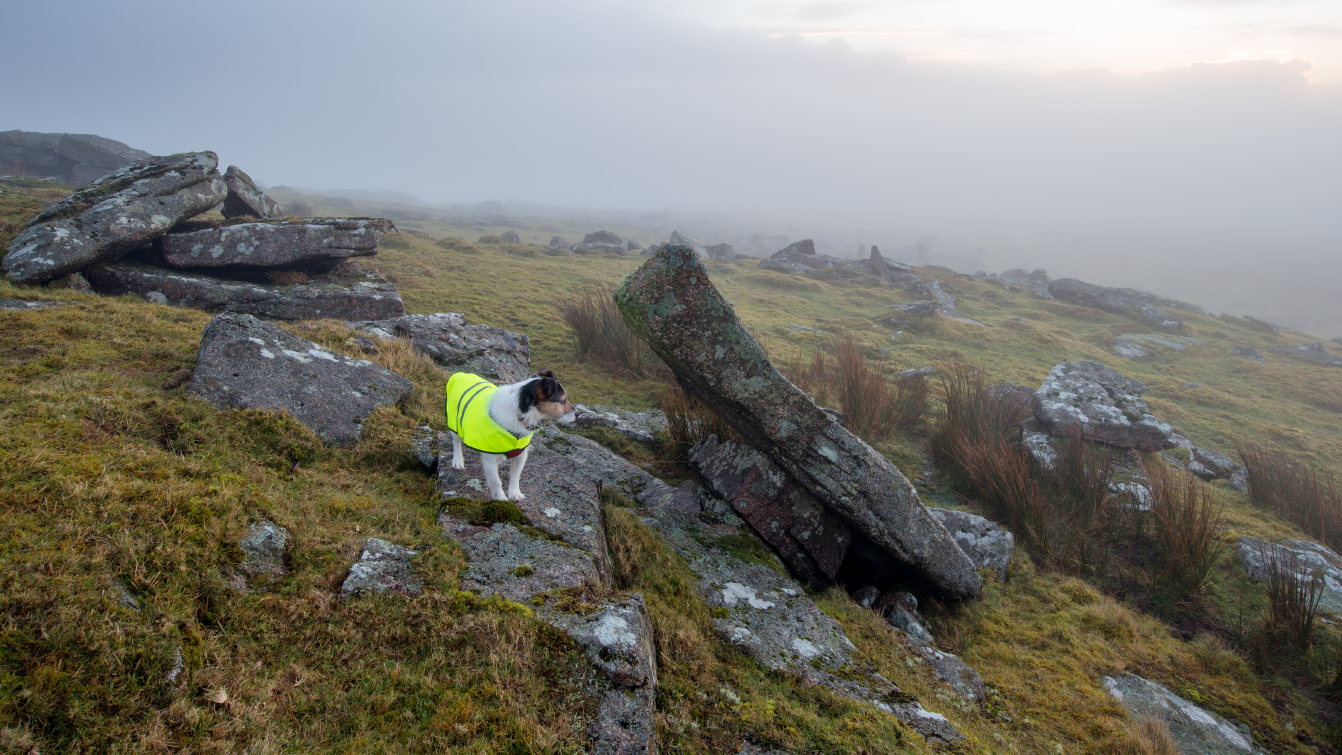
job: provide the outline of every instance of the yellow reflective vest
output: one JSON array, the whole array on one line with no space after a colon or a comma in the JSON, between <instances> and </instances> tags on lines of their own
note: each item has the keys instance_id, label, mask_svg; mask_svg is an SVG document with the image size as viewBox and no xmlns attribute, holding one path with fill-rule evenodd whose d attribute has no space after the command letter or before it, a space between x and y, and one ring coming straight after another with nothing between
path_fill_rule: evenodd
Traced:
<instances>
[{"instance_id":1,"label":"yellow reflective vest","mask_svg":"<svg viewBox=\"0 0 1342 755\"><path fill-rule=\"evenodd\" d=\"M464 445L483 453L505 454L510 458L517 456L528 446L532 437L531 433L519 438L495 422L488 412L489 403L497 387L485 379L473 374L458 372L451 376L446 386L446 411L448 427L462 439Z\"/></svg>"}]
</instances>

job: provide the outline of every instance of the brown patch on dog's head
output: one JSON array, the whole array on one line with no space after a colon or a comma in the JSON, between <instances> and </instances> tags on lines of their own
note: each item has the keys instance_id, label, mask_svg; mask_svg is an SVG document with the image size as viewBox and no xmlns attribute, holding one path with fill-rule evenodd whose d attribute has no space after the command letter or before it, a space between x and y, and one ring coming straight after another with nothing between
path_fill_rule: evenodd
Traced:
<instances>
[{"instance_id":1,"label":"brown patch on dog's head","mask_svg":"<svg viewBox=\"0 0 1342 755\"><path fill-rule=\"evenodd\" d=\"M566 391L553 372L547 369L536 372L537 380L532 381L522 392L523 412L533 406L544 415L554 419L561 419L575 411L573 405L568 401Z\"/></svg>"}]
</instances>

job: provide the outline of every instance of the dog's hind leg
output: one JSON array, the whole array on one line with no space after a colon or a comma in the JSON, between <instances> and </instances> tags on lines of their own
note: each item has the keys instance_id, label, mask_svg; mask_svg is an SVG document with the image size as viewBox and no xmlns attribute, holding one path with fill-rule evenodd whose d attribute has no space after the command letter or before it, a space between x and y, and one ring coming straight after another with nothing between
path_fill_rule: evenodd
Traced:
<instances>
[{"instance_id":1,"label":"dog's hind leg","mask_svg":"<svg viewBox=\"0 0 1342 755\"><path fill-rule=\"evenodd\" d=\"M492 500L506 500L499 475L498 468L502 455L486 453L481 453L481 460L485 479L489 489L489 493Z\"/></svg>"},{"instance_id":2,"label":"dog's hind leg","mask_svg":"<svg viewBox=\"0 0 1342 755\"><path fill-rule=\"evenodd\" d=\"M453 453L451 461L451 468L459 470L465 469L462 439L454 432L449 429L448 434L452 437Z\"/></svg>"},{"instance_id":3,"label":"dog's hind leg","mask_svg":"<svg viewBox=\"0 0 1342 755\"><path fill-rule=\"evenodd\" d=\"M529 454L529 447L527 447L517 456L510 460L508 499L514 502L519 502L524 500L525 496L520 490L520 478Z\"/></svg>"}]
</instances>

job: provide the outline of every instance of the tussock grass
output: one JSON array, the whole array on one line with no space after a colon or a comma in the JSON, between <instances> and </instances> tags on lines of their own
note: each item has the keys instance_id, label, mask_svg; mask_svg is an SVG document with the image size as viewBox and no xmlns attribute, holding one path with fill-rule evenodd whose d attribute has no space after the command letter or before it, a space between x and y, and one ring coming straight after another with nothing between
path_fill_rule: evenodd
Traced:
<instances>
[{"instance_id":1,"label":"tussock grass","mask_svg":"<svg viewBox=\"0 0 1342 755\"><path fill-rule=\"evenodd\" d=\"M1295 553L1281 548L1260 546L1259 553L1266 570L1266 589L1268 600L1267 620L1270 628L1285 633L1296 648L1301 651L1308 650L1311 644L1318 615L1318 608L1324 589L1322 574L1307 573Z\"/></svg>"},{"instance_id":2,"label":"tussock grass","mask_svg":"<svg viewBox=\"0 0 1342 755\"><path fill-rule=\"evenodd\" d=\"M733 429L706 406L675 384L667 382L658 392L658 404L666 415L668 440L663 449L668 461L681 466L688 462L690 449L699 442L713 435L725 440L739 438Z\"/></svg>"},{"instance_id":3,"label":"tussock grass","mask_svg":"<svg viewBox=\"0 0 1342 755\"><path fill-rule=\"evenodd\" d=\"M1342 491L1331 471L1320 471L1285 452L1269 450L1254 442L1242 441L1237 443L1237 451L1248 472L1249 496L1254 503L1294 522L1313 538L1335 550L1342 550Z\"/></svg>"},{"instance_id":4,"label":"tussock grass","mask_svg":"<svg viewBox=\"0 0 1342 755\"><path fill-rule=\"evenodd\" d=\"M1219 531L1223 524L1222 508L1216 505L1210 488L1190 475L1173 473L1162 461L1143 465L1151 496L1151 525L1153 539L1156 543L1157 563L1151 581L1153 594L1160 600L1178 604L1201 596L1212 573L1226 549L1226 543Z\"/></svg>"},{"instance_id":5,"label":"tussock grass","mask_svg":"<svg viewBox=\"0 0 1342 755\"><path fill-rule=\"evenodd\" d=\"M612 288L608 286L595 286L578 295L555 300L554 305L561 319L572 331L575 355L582 360L593 361L613 371L640 377L670 378L670 371L652 349L632 332L624 321L612 297Z\"/></svg>"}]
</instances>

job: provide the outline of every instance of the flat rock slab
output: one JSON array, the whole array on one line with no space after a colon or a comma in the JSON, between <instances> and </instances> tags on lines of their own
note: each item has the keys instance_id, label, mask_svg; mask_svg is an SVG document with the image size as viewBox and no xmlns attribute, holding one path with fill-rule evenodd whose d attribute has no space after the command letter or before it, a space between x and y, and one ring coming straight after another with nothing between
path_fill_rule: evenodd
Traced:
<instances>
[{"instance_id":1,"label":"flat rock slab","mask_svg":"<svg viewBox=\"0 0 1342 755\"><path fill-rule=\"evenodd\" d=\"M1163 686L1132 674L1126 674L1118 677L1103 677L1102 682L1109 695L1121 702L1132 716L1152 716L1166 724L1174 741L1183 755L1266 755L1265 751L1255 746L1249 731L1176 695Z\"/></svg>"},{"instance_id":2,"label":"flat rock slab","mask_svg":"<svg viewBox=\"0 0 1342 755\"><path fill-rule=\"evenodd\" d=\"M1062 363L1054 367L1035 394L1034 417L1056 436L1064 436L1071 431L1079 431L1083 437L1110 445L1144 451L1154 451L1173 446L1171 426L1152 416L1140 395L1147 390L1144 385L1096 362L1076 361Z\"/></svg>"},{"instance_id":3,"label":"flat rock slab","mask_svg":"<svg viewBox=\"0 0 1342 755\"><path fill-rule=\"evenodd\" d=\"M1145 359L1155 355L1171 352L1182 352L1193 346L1205 343L1200 339L1183 336L1160 334L1125 334L1115 337L1112 352L1116 355L1131 360Z\"/></svg>"},{"instance_id":4,"label":"flat rock slab","mask_svg":"<svg viewBox=\"0 0 1342 755\"><path fill-rule=\"evenodd\" d=\"M249 315L226 313L215 316L205 328L197 359L198 365L185 392L220 407L285 411L315 432L323 441L334 446L351 447L358 441L363 420L378 408L395 404L411 394L413 383L374 363L332 354L316 344Z\"/></svg>"},{"instance_id":5,"label":"flat rock slab","mask_svg":"<svg viewBox=\"0 0 1342 755\"><path fill-rule=\"evenodd\" d=\"M1303 358L1332 367L1342 367L1342 357L1333 355L1327 351L1320 341L1293 348L1283 347L1273 347L1268 350L1272 353Z\"/></svg>"},{"instance_id":6,"label":"flat rock slab","mask_svg":"<svg viewBox=\"0 0 1342 755\"><path fill-rule=\"evenodd\" d=\"M713 285L699 257L687 246L668 246L623 280L614 295L626 323L668 363L681 387L707 405L749 443L764 453L838 518L942 597L954 599L978 597L982 587L981 577L939 521L926 510L912 485L889 461L831 419L778 372Z\"/></svg>"},{"instance_id":7,"label":"flat rock slab","mask_svg":"<svg viewBox=\"0 0 1342 755\"><path fill-rule=\"evenodd\" d=\"M576 404L575 409L575 424L579 426L598 426L610 428L632 440L645 443L654 443L658 435L667 429L666 414L660 410L634 411L598 405L588 405Z\"/></svg>"},{"instance_id":8,"label":"flat rock slab","mask_svg":"<svg viewBox=\"0 0 1342 755\"><path fill-rule=\"evenodd\" d=\"M0 299L0 310L11 311L24 311L42 309L61 306L72 302L50 301L28 301L9 299Z\"/></svg>"},{"instance_id":9,"label":"flat rock slab","mask_svg":"<svg viewBox=\"0 0 1342 755\"><path fill-rule=\"evenodd\" d=\"M1053 281L1048 287L1048 292L1056 299L1117 314L1133 315L1145 324L1167 330L1176 330L1182 327L1182 321L1147 302L1148 296L1134 290L1103 287L1077 280L1064 278Z\"/></svg>"},{"instance_id":10,"label":"flat rock slab","mask_svg":"<svg viewBox=\"0 0 1342 755\"><path fill-rule=\"evenodd\" d=\"M222 209L222 214L226 217L251 216L259 219L284 218L284 212L278 203L265 194L245 172L235 166L229 166L224 175L224 181L227 188L227 194Z\"/></svg>"},{"instance_id":11,"label":"flat rock slab","mask_svg":"<svg viewBox=\"0 0 1342 755\"><path fill-rule=\"evenodd\" d=\"M1232 354L1249 360L1261 363L1265 363L1267 360L1262 354L1252 347L1240 346L1235 346L1232 350Z\"/></svg>"},{"instance_id":12,"label":"flat rock slab","mask_svg":"<svg viewBox=\"0 0 1342 755\"><path fill-rule=\"evenodd\" d=\"M291 537L286 529L266 520L262 520L252 525L245 536L240 541L239 546L245 557L238 568L246 574L272 580L284 577L289 572L286 563Z\"/></svg>"},{"instance_id":13,"label":"flat rock slab","mask_svg":"<svg viewBox=\"0 0 1342 755\"><path fill-rule=\"evenodd\" d=\"M545 424L534 438L520 485L525 498L517 504L526 524L473 525L445 509L438 516L445 533L461 546L469 562L460 577L463 588L484 596L496 595L533 608L539 618L568 635L584 648L591 662L617 686L605 694L590 728L594 753L655 753L656 667L652 625L642 594L630 593L590 602L574 611L575 598L586 602L594 591L605 592L613 581L601 510L598 481L616 481L609 451L586 439L566 435ZM443 498L489 499L478 452L465 450L465 470L451 469L451 442L440 442L439 489Z\"/></svg>"},{"instance_id":14,"label":"flat rock slab","mask_svg":"<svg viewBox=\"0 0 1342 755\"><path fill-rule=\"evenodd\" d=\"M1 264L7 277L14 283L39 283L80 271L96 263L113 260L164 235L177 223L209 210L222 202L227 189L216 169L218 158L212 151L149 158L131 163L101 178L37 215L9 246Z\"/></svg>"},{"instance_id":15,"label":"flat rock slab","mask_svg":"<svg viewBox=\"0 0 1342 755\"><path fill-rule=\"evenodd\" d=\"M747 522L759 537L776 551L793 574L814 589L823 589L831 584L840 568L854 537L847 526L825 510L808 491L801 487L767 457L750 446L711 436L690 450L690 464L713 491L730 505L734 512Z\"/></svg>"},{"instance_id":16,"label":"flat rock slab","mask_svg":"<svg viewBox=\"0 0 1342 755\"><path fill-rule=\"evenodd\" d=\"M1256 538L1242 536L1237 545L1237 551L1249 574L1259 583L1267 583L1270 572L1271 562L1275 560L1279 568L1290 571L1306 583L1315 578L1321 579L1322 594L1319 601L1319 610L1334 616L1342 617L1342 557L1332 550L1320 544L1302 540L1284 540L1276 544Z\"/></svg>"},{"instance_id":17,"label":"flat rock slab","mask_svg":"<svg viewBox=\"0 0 1342 755\"><path fill-rule=\"evenodd\" d=\"M449 371L465 371L499 383L514 383L531 377L529 339L526 335L483 325L466 325L462 313L437 313L430 315L407 315L386 319L346 322L347 326L382 339L409 338L417 349Z\"/></svg>"},{"instance_id":18,"label":"flat rock slab","mask_svg":"<svg viewBox=\"0 0 1342 755\"><path fill-rule=\"evenodd\" d=\"M984 517L966 512L936 508L929 508L952 535L955 541L976 566L992 568L1001 580L1005 580L1006 571L1014 552L1014 535Z\"/></svg>"},{"instance_id":19,"label":"flat rock slab","mask_svg":"<svg viewBox=\"0 0 1342 755\"><path fill-rule=\"evenodd\" d=\"M395 229L391 220L375 218L314 218L310 219L239 223L191 232L168 234L158 240L158 249L167 264L178 268L243 267L271 268L303 264L333 265L347 258L375 255L380 237Z\"/></svg>"},{"instance_id":20,"label":"flat rock slab","mask_svg":"<svg viewBox=\"0 0 1342 755\"><path fill-rule=\"evenodd\" d=\"M296 285L280 285L247 282L135 264L113 263L91 267L86 274L95 291L104 295L135 295L149 302L200 309L251 314L263 318L280 320L388 318L404 314L404 305L396 287L375 273L346 271L343 267Z\"/></svg>"},{"instance_id":21,"label":"flat rock slab","mask_svg":"<svg viewBox=\"0 0 1342 755\"><path fill-rule=\"evenodd\" d=\"M381 539L369 538L365 544L359 560L352 565L341 587L342 597L346 598L368 593L398 592L413 595L421 594L424 582L413 572L411 561L418 553L396 544Z\"/></svg>"}]
</instances>

